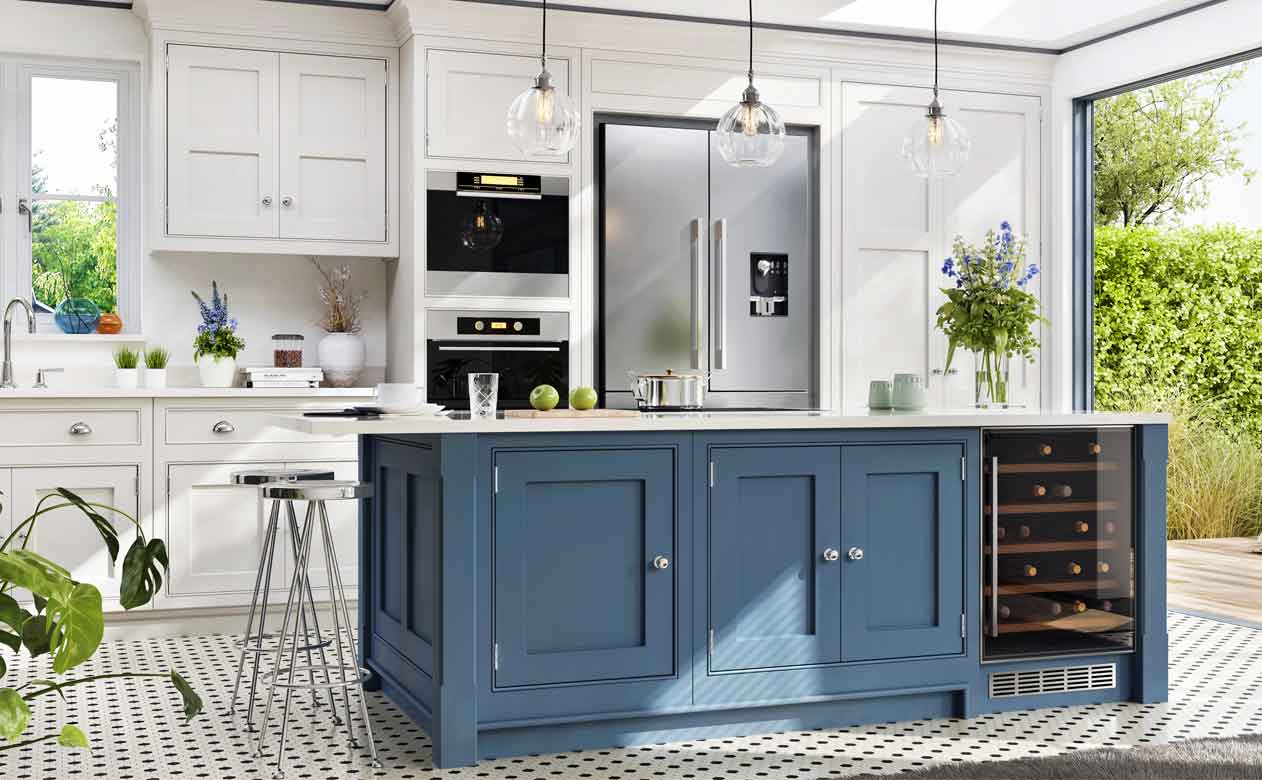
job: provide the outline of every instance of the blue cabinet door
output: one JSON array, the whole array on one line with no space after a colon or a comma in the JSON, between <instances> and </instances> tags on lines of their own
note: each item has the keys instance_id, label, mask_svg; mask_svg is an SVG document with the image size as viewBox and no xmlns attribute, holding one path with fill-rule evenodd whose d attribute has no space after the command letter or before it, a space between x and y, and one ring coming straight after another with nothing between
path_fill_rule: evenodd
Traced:
<instances>
[{"instance_id":1,"label":"blue cabinet door","mask_svg":"<svg viewBox=\"0 0 1262 780\"><path fill-rule=\"evenodd\" d=\"M842 581L843 657L846 661L877 660L963 653L962 623L963 601L963 447L953 444L901 444L895 445L844 447L842 455L843 541Z\"/></svg>"},{"instance_id":2,"label":"blue cabinet door","mask_svg":"<svg viewBox=\"0 0 1262 780\"><path fill-rule=\"evenodd\" d=\"M673 449L577 449L495 453L496 485L493 517L495 682L496 687L558 684L672 675L675 670L676 485Z\"/></svg>"},{"instance_id":3,"label":"blue cabinet door","mask_svg":"<svg viewBox=\"0 0 1262 780\"><path fill-rule=\"evenodd\" d=\"M708 521L707 565L710 642L710 672L720 672L830 663L841 661L840 595L841 563L825 551L841 547L840 448L833 446L777 446L773 447L716 447L711 450L713 476Z\"/></svg>"}]
</instances>

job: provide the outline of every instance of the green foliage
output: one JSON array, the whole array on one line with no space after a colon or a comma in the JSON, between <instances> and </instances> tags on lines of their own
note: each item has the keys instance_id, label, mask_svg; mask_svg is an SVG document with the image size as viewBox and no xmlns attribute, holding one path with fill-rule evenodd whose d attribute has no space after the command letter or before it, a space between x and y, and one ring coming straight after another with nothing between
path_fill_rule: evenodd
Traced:
<instances>
[{"instance_id":1,"label":"green foliage","mask_svg":"<svg viewBox=\"0 0 1262 780\"><path fill-rule=\"evenodd\" d=\"M128 347L120 347L113 355L114 362L117 368L122 369L136 369L140 360L140 353Z\"/></svg>"},{"instance_id":2,"label":"green foliage","mask_svg":"<svg viewBox=\"0 0 1262 780\"><path fill-rule=\"evenodd\" d=\"M168 350L162 347L154 347L145 351L144 356L144 361L147 368L152 369L165 369L168 365L170 356Z\"/></svg>"},{"instance_id":3,"label":"green foliage","mask_svg":"<svg viewBox=\"0 0 1262 780\"><path fill-rule=\"evenodd\" d=\"M220 358L234 358L245 346L244 342L234 331L223 328L216 328L214 330L198 333L194 341L194 361L198 360L204 355Z\"/></svg>"},{"instance_id":4,"label":"green foliage","mask_svg":"<svg viewBox=\"0 0 1262 780\"><path fill-rule=\"evenodd\" d=\"M4 688L0 690L0 735L11 742L16 741L25 729L30 718L30 711L29 706L16 689Z\"/></svg>"},{"instance_id":5,"label":"green foliage","mask_svg":"<svg viewBox=\"0 0 1262 780\"><path fill-rule=\"evenodd\" d=\"M104 312L114 312L117 307L117 202L111 200L103 203L71 201L41 201L34 204L32 220L32 282L36 298L46 304L54 307L67 297L89 298Z\"/></svg>"},{"instance_id":6,"label":"green foliage","mask_svg":"<svg viewBox=\"0 0 1262 780\"><path fill-rule=\"evenodd\" d=\"M195 291L190 292L198 304L202 320L194 341L194 357L195 361L206 355L218 358L234 358L244 347L244 341L236 335L237 321L230 317L228 307L228 297L226 293L221 294L216 282L212 280L212 294L208 302Z\"/></svg>"},{"instance_id":7,"label":"green foliage","mask_svg":"<svg viewBox=\"0 0 1262 780\"><path fill-rule=\"evenodd\" d=\"M1128 226L1157 224L1168 216L1178 216L1205 206L1209 199L1209 183L1216 178L1241 171L1248 182L1255 173L1244 168L1237 146L1245 134L1245 124L1229 125L1218 115L1226 96L1241 82L1248 65L1238 65L1166 82L1094 102L1094 181L1097 224Z\"/></svg>"},{"instance_id":8,"label":"green foliage","mask_svg":"<svg viewBox=\"0 0 1262 780\"><path fill-rule=\"evenodd\" d=\"M89 745L83 732L77 727L71 724L65 724L58 737L58 744L63 747L70 748L78 748L89 750Z\"/></svg>"},{"instance_id":9,"label":"green foliage","mask_svg":"<svg viewBox=\"0 0 1262 780\"><path fill-rule=\"evenodd\" d=\"M1262 233L1226 226L1210 228L1197 227L1164 231L1151 228L1096 228L1095 236L1094 320L1096 408L1123 409L1156 386L1178 394L1227 430L1262 435Z\"/></svg>"}]
</instances>

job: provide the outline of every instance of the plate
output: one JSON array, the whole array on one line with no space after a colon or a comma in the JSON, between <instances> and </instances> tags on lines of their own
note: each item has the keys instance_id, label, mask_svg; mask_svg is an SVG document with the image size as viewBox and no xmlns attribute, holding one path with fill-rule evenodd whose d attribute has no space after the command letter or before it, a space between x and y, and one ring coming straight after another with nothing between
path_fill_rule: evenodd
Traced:
<instances>
[{"instance_id":1,"label":"plate","mask_svg":"<svg viewBox=\"0 0 1262 780\"><path fill-rule=\"evenodd\" d=\"M444 406L437 404L425 404L412 410L401 412L386 412L391 416L439 416L446 415L449 411Z\"/></svg>"}]
</instances>

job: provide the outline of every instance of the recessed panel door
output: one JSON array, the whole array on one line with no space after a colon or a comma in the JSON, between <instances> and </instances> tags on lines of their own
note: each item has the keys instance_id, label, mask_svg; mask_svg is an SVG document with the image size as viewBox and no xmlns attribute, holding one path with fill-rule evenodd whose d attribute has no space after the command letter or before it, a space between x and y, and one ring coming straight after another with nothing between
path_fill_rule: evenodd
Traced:
<instances>
[{"instance_id":1,"label":"recessed panel door","mask_svg":"<svg viewBox=\"0 0 1262 780\"><path fill-rule=\"evenodd\" d=\"M962 653L963 571L963 446L955 444L903 444L883 446L851 445L842 449L843 540L842 579L843 660L849 661L876 660Z\"/></svg>"},{"instance_id":2,"label":"recessed panel door","mask_svg":"<svg viewBox=\"0 0 1262 780\"><path fill-rule=\"evenodd\" d=\"M822 447L725 447L712 450L714 477L708 520L708 580L711 657L710 671L730 671L839 662L841 658L840 588L841 564L837 550L841 543L840 448Z\"/></svg>"},{"instance_id":3,"label":"recessed panel door","mask_svg":"<svg viewBox=\"0 0 1262 780\"><path fill-rule=\"evenodd\" d=\"M494 503L494 639L497 649L495 685L501 687L667 676L675 672L675 578L679 575L674 557L675 524L675 463L672 449L503 452L496 454L497 486Z\"/></svg>"}]
</instances>

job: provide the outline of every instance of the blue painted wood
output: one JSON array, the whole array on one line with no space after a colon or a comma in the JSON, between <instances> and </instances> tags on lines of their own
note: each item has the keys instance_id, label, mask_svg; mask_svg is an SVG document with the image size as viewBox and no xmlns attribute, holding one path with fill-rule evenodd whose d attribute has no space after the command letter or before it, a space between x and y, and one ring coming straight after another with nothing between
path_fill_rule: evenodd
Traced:
<instances>
[{"instance_id":1,"label":"blue painted wood","mask_svg":"<svg viewBox=\"0 0 1262 780\"><path fill-rule=\"evenodd\" d=\"M951 444L919 444L913 445L849 446L842 449L843 548L864 551L861 560L844 559L842 566L842 651L846 661L904 658L963 653L962 628L964 579L962 446Z\"/></svg>"},{"instance_id":2,"label":"blue painted wood","mask_svg":"<svg viewBox=\"0 0 1262 780\"><path fill-rule=\"evenodd\" d=\"M1146 425L1138 429L1139 472L1136 486L1137 504L1137 569L1136 576L1139 616L1137 653L1134 657L1135 671L1138 681L1135 691L1135 700L1145 703L1165 702L1168 698L1168 650L1166 582L1167 495L1168 430L1166 425Z\"/></svg>"},{"instance_id":3,"label":"blue painted wood","mask_svg":"<svg viewBox=\"0 0 1262 780\"><path fill-rule=\"evenodd\" d=\"M825 549L841 547L841 456L839 447L716 447L710 452L714 476L708 520L708 562L709 626L713 631L713 651L708 668L713 672L832 663L841 661L841 562L824 560Z\"/></svg>"},{"instance_id":4,"label":"blue painted wood","mask_svg":"<svg viewBox=\"0 0 1262 780\"><path fill-rule=\"evenodd\" d=\"M495 640L499 647L496 687L566 683L670 675L675 672L675 489L673 452L665 449L621 450L577 450L502 452L494 457L499 480L494 505ZM656 569L652 562L659 556L668 561L666 569Z\"/></svg>"}]
</instances>

